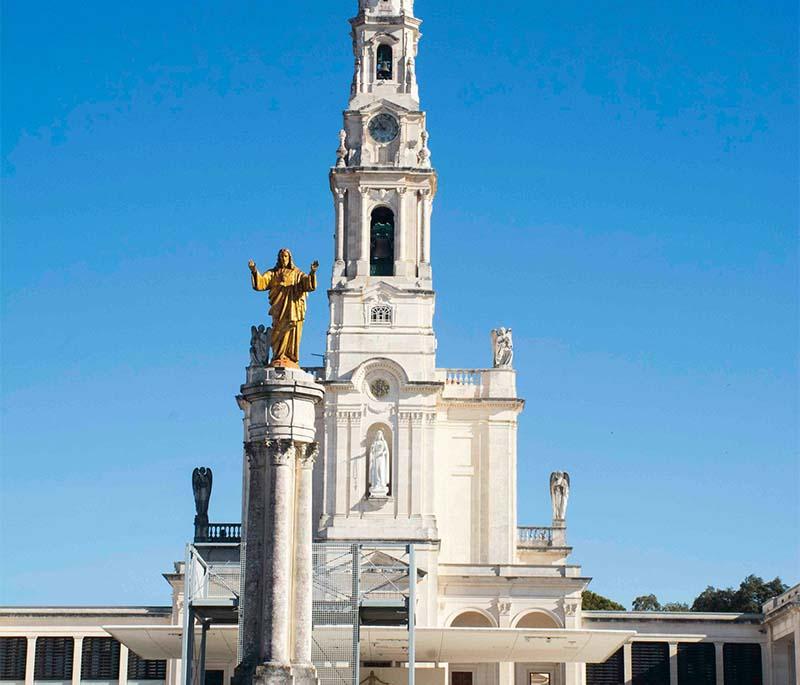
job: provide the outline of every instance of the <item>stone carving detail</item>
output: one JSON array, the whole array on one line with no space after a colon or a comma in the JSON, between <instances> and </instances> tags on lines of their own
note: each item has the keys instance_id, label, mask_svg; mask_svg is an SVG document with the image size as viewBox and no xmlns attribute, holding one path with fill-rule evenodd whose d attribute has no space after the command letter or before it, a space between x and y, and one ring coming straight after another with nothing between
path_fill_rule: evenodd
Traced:
<instances>
[{"instance_id":1,"label":"stone carving detail","mask_svg":"<svg viewBox=\"0 0 800 685\"><path fill-rule=\"evenodd\" d=\"M384 498L388 496L389 488L389 448L385 438L383 430L378 430L369 449L369 496L372 498Z\"/></svg>"},{"instance_id":2,"label":"stone carving detail","mask_svg":"<svg viewBox=\"0 0 800 685\"><path fill-rule=\"evenodd\" d=\"M269 363L269 351L271 343L271 328L267 328L263 324L258 326L251 326L250 359L250 367L266 367Z\"/></svg>"},{"instance_id":3,"label":"stone carving detail","mask_svg":"<svg viewBox=\"0 0 800 685\"><path fill-rule=\"evenodd\" d=\"M346 132L343 128L339 133L339 146L337 150L337 156L336 167L340 168L346 166L346 162L348 151L346 144Z\"/></svg>"},{"instance_id":4,"label":"stone carving detail","mask_svg":"<svg viewBox=\"0 0 800 685\"><path fill-rule=\"evenodd\" d=\"M370 389L373 395L377 399L381 399L386 397L389 393L391 388L388 382L384 378L380 378L373 381L370 385Z\"/></svg>"},{"instance_id":5,"label":"stone carving detail","mask_svg":"<svg viewBox=\"0 0 800 685\"><path fill-rule=\"evenodd\" d=\"M291 409L289 405L286 401L280 400L272 404L269 411L271 417L276 420L281 421L286 420L291 415Z\"/></svg>"},{"instance_id":6,"label":"stone carving detail","mask_svg":"<svg viewBox=\"0 0 800 685\"><path fill-rule=\"evenodd\" d=\"M267 445L271 462L275 466L281 466L289 464L295 457L297 449L294 442L290 440L268 440Z\"/></svg>"},{"instance_id":7,"label":"stone carving detail","mask_svg":"<svg viewBox=\"0 0 800 685\"><path fill-rule=\"evenodd\" d=\"M430 160L431 154L428 145L429 134L425 131L421 131L421 149L418 155L418 160L420 168L431 168L431 164Z\"/></svg>"},{"instance_id":8,"label":"stone carving detail","mask_svg":"<svg viewBox=\"0 0 800 685\"><path fill-rule=\"evenodd\" d=\"M577 603L566 603L565 606L565 615L568 617L574 617L577 612Z\"/></svg>"},{"instance_id":9,"label":"stone carving detail","mask_svg":"<svg viewBox=\"0 0 800 685\"><path fill-rule=\"evenodd\" d=\"M265 469L267 457L267 446L265 441L252 441L244 443L245 452L248 458L248 464L251 470L257 471Z\"/></svg>"},{"instance_id":10,"label":"stone carving detail","mask_svg":"<svg viewBox=\"0 0 800 685\"><path fill-rule=\"evenodd\" d=\"M497 603L497 610L499 616L509 616L511 609L511 602L506 600L499 600Z\"/></svg>"},{"instance_id":11,"label":"stone carving detail","mask_svg":"<svg viewBox=\"0 0 800 685\"><path fill-rule=\"evenodd\" d=\"M492 331L492 336L494 352L494 358L493 360L494 368L511 368L513 361L513 346L512 329L502 327Z\"/></svg>"},{"instance_id":12,"label":"stone carving detail","mask_svg":"<svg viewBox=\"0 0 800 685\"><path fill-rule=\"evenodd\" d=\"M301 467L313 467L314 464L319 454L320 447L318 441L304 445L297 446L300 448L298 458Z\"/></svg>"},{"instance_id":13,"label":"stone carving detail","mask_svg":"<svg viewBox=\"0 0 800 685\"><path fill-rule=\"evenodd\" d=\"M570 477L567 472L555 471L550 475L550 490L552 503L553 519L555 521L563 522L565 519L569 496L570 484Z\"/></svg>"},{"instance_id":14,"label":"stone carving detail","mask_svg":"<svg viewBox=\"0 0 800 685\"><path fill-rule=\"evenodd\" d=\"M414 61L413 57L408 57L406 64L406 92L411 93L413 88L414 80Z\"/></svg>"}]
</instances>

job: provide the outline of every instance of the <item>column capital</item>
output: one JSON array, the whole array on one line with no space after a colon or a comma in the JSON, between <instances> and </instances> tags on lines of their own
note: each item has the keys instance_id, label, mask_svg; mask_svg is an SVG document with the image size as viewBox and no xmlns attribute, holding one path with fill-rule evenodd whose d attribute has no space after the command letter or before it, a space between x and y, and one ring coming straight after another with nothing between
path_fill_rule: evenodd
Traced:
<instances>
[{"instance_id":1,"label":"column capital","mask_svg":"<svg viewBox=\"0 0 800 685\"><path fill-rule=\"evenodd\" d=\"M347 190L345 189L339 188L335 188L334 192L338 200L340 201L344 200L345 194L346 196Z\"/></svg>"},{"instance_id":2,"label":"column capital","mask_svg":"<svg viewBox=\"0 0 800 685\"><path fill-rule=\"evenodd\" d=\"M244 447L248 460L248 464L251 471L255 471L264 470L267 460L267 441L261 440L245 441Z\"/></svg>"},{"instance_id":3,"label":"column capital","mask_svg":"<svg viewBox=\"0 0 800 685\"><path fill-rule=\"evenodd\" d=\"M319 454L319 443L317 442L306 444L297 444L298 449L297 460L299 467L307 470L312 468Z\"/></svg>"},{"instance_id":4,"label":"column capital","mask_svg":"<svg viewBox=\"0 0 800 685\"><path fill-rule=\"evenodd\" d=\"M279 440L267 440L267 447L270 460L273 466L279 466L288 465L295 457L297 452L296 445L292 440L284 439Z\"/></svg>"}]
</instances>

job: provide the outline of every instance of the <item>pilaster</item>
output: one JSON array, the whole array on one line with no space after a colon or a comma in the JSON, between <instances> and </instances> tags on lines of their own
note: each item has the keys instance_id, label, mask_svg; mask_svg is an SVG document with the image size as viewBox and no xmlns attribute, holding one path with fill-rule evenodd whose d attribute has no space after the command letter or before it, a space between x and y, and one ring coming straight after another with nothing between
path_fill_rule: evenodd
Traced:
<instances>
[{"instance_id":1,"label":"pilaster","mask_svg":"<svg viewBox=\"0 0 800 685\"><path fill-rule=\"evenodd\" d=\"M716 685L725 685L724 676L724 644L720 642L714 642L715 652L716 680Z\"/></svg>"},{"instance_id":2,"label":"pilaster","mask_svg":"<svg viewBox=\"0 0 800 685\"><path fill-rule=\"evenodd\" d=\"M73 652L72 675L72 685L80 685L81 680L82 662L82 654L83 636L75 636L73 639Z\"/></svg>"}]
</instances>

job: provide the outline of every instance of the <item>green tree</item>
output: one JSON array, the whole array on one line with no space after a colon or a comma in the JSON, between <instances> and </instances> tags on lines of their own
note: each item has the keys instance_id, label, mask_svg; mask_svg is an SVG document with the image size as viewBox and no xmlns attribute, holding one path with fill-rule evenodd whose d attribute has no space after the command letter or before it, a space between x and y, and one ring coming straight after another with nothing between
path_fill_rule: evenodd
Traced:
<instances>
[{"instance_id":1,"label":"green tree","mask_svg":"<svg viewBox=\"0 0 800 685\"><path fill-rule=\"evenodd\" d=\"M582 593L582 609L587 610L607 610L624 611L625 607L618 603L603 596L587 590Z\"/></svg>"},{"instance_id":2,"label":"green tree","mask_svg":"<svg viewBox=\"0 0 800 685\"><path fill-rule=\"evenodd\" d=\"M654 593L649 595L639 596L634 599L632 606L633 611L661 611L662 607Z\"/></svg>"},{"instance_id":3,"label":"green tree","mask_svg":"<svg viewBox=\"0 0 800 685\"><path fill-rule=\"evenodd\" d=\"M662 607L662 611L673 612L688 612L690 609L688 604L680 602L667 602Z\"/></svg>"},{"instance_id":4,"label":"green tree","mask_svg":"<svg viewBox=\"0 0 800 685\"><path fill-rule=\"evenodd\" d=\"M761 577L749 575L742 582L737 590L730 588L723 589L709 586L694 600L690 611L701 612L729 612L760 613L763 603L789 589L778 577L766 583Z\"/></svg>"}]
</instances>

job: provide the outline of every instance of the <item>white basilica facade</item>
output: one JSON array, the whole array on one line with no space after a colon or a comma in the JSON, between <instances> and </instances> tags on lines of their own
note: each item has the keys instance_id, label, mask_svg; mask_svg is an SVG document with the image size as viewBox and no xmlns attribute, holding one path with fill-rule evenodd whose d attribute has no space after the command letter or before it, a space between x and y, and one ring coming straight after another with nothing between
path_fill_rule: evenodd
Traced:
<instances>
[{"instance_id":1,"label":"white basilica facade","mask_svg":"<svg viewBox=\"0 0 800 685\"><path fill-rule=\"evenodd\" d=\"M412 0L359 0L358 15L351 20L355 70L330 183L335 209L335 242L325 366L313 372L326 393L315 418L320 451L313 473L317 549L374 550L359 558L377 575L407 564L412 548L414 561L405 584L394 582L406 605L393 622L391 603L354 606L354 658L329 657L320 645L317 662L322 683L397 685L412 681L425 685L784 685L796 683L800 649L800 591L796 587L755 615L583 611L580 596L591 580L573 560L566 531L569 476L556 472L550 482L554 519L545 526L521 525L517 518L517 426L525 402L518 397L510 329L495 330L490 368L444 369L436 365L434 263L430 249L432 208L437 188L415 64L421 33ZM239 650L236 620L240 534L235 524L207 524L196 525L191 554L165 576L172 589L172 602L163 608L0 608L0 684L99 682L108 685L222 685L232 678ZM319 610L314 626L319 645L345 630L335 615L328 575L314 578ZM196 620L186 621L188 567L206 580ZM186 677L187 635L194 635L190 659L203 661ZM414 630L401 626L411 601Z\"/></svg>"}]
</instances>

